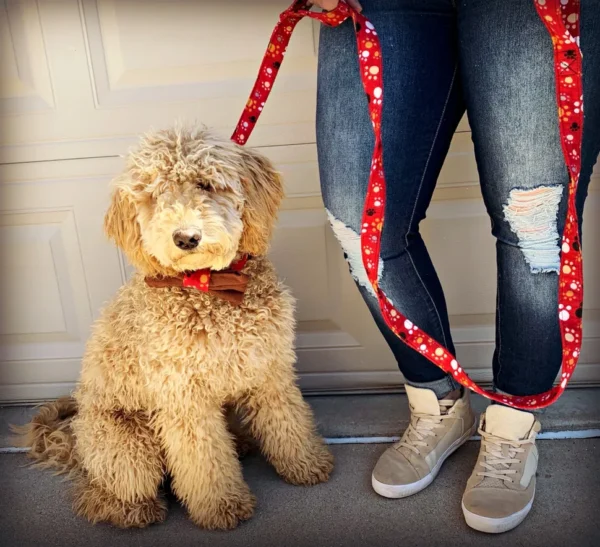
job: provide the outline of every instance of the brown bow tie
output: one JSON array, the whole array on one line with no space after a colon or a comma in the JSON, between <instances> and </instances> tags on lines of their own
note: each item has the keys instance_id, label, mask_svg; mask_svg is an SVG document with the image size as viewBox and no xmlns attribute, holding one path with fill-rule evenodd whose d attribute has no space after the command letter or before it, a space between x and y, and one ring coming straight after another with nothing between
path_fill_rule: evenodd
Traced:
<instances>
[{"instance_id":1,"label":"brown bow tie","mask_svg":"<svg viewBox=\"0 0 600 547\"><path fill-rule=\"evenodd\" d=\"M234 305L238 306L242 303L244 295L248 285L249 276L238 271L238 265L234 264L230 269L222 271L216 271L202 270L178 276L170 277L146 277L145 281L148 286L156 288L176 287L187 288L194 288L212 295L227 301Z\"/></svg>"}]
</instances>

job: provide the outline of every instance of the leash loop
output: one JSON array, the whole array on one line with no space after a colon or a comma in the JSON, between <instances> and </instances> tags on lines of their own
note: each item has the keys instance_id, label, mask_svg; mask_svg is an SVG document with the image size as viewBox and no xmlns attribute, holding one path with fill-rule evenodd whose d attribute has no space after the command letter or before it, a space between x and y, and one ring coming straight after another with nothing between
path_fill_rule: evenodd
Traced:
<instances>
[{"instance_id":1,"label":"leash loop","mask_svg":"<svg viewBox=\"0 0 600 547\"><path fill-rule=\"evenodd\" d=\"M532 0L542 21L548 30L553 46L559 126L562 149L570 178L568 189L568 210L562 238L559 277L559 307L557 311L562 339L562 366L560 383L545 393L528 396L508 396L485 390L470 379L453 354L414 324L395 307L378 285L378 267L386 198L386 183L384 173L381 128L383 97L384 93L382 51L375 27L362 14L357 12L342 0L334 10L327 12L312 12L306 0L296 0L280 17L271 37L254 86L231 139L241 145L246 143L264 107L282 63L292 32L301 18L308 17L335 28L351 18L355 29L361 78L375 138L370 174L363 212L361 231L361 245L363 264L370 282L376 293L383 316L389 328L408 345L454 378L460 384L489 399L517 408L529 410L548 406L557 400L564 391L577 363L582 342L583 268L578 220L575 200L581 165L581 139L583 123L583 109L581 55L579 44L579 0Z\"/></svg>"}]
</instances>

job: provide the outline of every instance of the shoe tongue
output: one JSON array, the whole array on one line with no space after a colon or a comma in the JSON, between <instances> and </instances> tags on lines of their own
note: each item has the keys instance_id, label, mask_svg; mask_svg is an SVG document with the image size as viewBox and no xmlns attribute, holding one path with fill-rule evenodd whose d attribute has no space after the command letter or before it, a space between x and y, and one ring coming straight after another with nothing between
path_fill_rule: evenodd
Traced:
<instances>
[{"instance_id":1,"label":"shoe tongue","mask_svg":"<svg viewBox=\"0 0 600 547\"><path fill-rule=\"evenodd\" d=\"M441 415L440 407L440 403L433 391L429 389L416 388L409 385L405 385L406 390L410 406L413 412L423 414L433 415L437 416Z\"/></svg>"},{"instance_id":2,"label":"shoe tongue","mask_svg":"<svg viewBox=\"0 0 600 547\"><path fill-rule=\"evenodd\" d=\"M485 414L485 431L497 437L508 440L522 440L527 437L533 426L535 419L533 414L500 405L493 404L487 407Z\"/></svg>"}]
</instances>

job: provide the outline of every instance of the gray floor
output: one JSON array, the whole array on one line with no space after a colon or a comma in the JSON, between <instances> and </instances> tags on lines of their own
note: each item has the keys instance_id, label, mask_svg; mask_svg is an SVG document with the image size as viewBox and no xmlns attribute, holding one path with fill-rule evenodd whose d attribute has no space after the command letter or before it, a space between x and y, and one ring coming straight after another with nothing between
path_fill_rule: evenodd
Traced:
<instances>
[{"instance_id":1,"label":"gray floor","mask_svg":"<svg viewBox=\"0 0 600 547\"><path fill-rule=\"evenodd\" d=\"M313 408L322 434L328 437L352 437L397 436L407 427L409 416L409 409L405 394L399 394L324 396L312 396L306 398ZM544 432L569 431L580 431L600 429L600 389L570 389L554 405L540 412L540 418ZM15 406L13 407L0 407L0 449L12 446L9 424L25 424L36 410L30 406ZM477 395L472 395L474 409L478 412L483 411L488 401Z\"/></svg>"},{"instance_id":2,"label":"gray floor","mask_svg":"<svg viewBox=\"0 0 600 547\"><path fill-rule=\"evenodd\" d=\"M476 442L470 442L447 461L435 483L423 492L405 500L387 500L379 497L370 489L370 471L385 445L344 445L332 447L336 457L336 470L329 483L310 488L293 487L282 482L259 456L251 456L244 462L246 479L260 501L254 518L232 532L205 532L193 526L177 502L172 501L167 522L141 530L118 530L106 525L93 526L73 515L69 507L67 483L47 472L25 467L26 457L21 454L0 454L0 544L4 547L137 546L141 547L232 546L406 546L421 545L447 547L456 546L502 545L535 547L574 546L600 546L599 502L600 482L600 439L584 440L539 441L541 455L536 503L527 520L516 530L500 536L488 536L469 530L463 522L460 506L461 493L475 459L478 446Z\"/></svg>"},{"instance_id":3,"label":"gray floor","mask_svg":"<svg viewBox=\"0 0 600 547\"><path fill-rule=\"evenodd\" d=\"M336 468L330 483L311 488L300 488L286 485L259 456L251 456L244 462L246 478L259 500L254 518L233 532L209 533L198 529L188 520L179 504L173 499L166 523L143 530L118 530L106 525L93 526L71 514L67 483L47 472L26 467L26 457L21 454L0 454L0 547L137 546L141 547L232 546L311 546L475 546L492 544L529 547L600 546L600 438L583 440L539 441L541 453L536 502L528 519L514 532L492 537L477 533L465 527L460 508L462 490L475 460L478 444L472 441L449 459L435 483L422 493L405 500L387 500L375 495L370 486L370 471L386 445L340 445L332 447L336 457ZM397 436L406 427L409 415L405 394L383 395L325 396L308 398L324 436L335 438ZM600 430L600 391L592 389L569 390L558 402L540 414L544 432ZM7 425L26 423L34 411L31 407L0 407L0 451L12 445ZM479 412L488 403L476 395L472 402Z\"/></svg>"}]
</instances>

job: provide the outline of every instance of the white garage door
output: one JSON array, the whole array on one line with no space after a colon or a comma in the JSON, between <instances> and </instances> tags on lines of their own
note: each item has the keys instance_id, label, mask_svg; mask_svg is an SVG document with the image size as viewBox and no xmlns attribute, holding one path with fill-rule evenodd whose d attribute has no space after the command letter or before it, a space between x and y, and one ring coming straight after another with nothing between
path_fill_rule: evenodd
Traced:
<instances>
[{"instance_id":1,"label":"white garage door","mask_svg":"<svg viewBox=\"0 0 600 547\"><path fill-rule=\"evenodd\" d=\"M1 182L0 225L0 290L2 317L0 335L0 401L38 400L68 393L75 383L88 330L102 305L126 279L129 270L121 254L102 236L102 219L108 198L108 181L122 168L120 156L147 128L168 126L178 119L195 119L229 135L246 99L275 20L288 0L190 1L158 0L7 0L0 4L0 178ZM314 132L317 27L306 20L299 25L274 92L250 142L272 158L285 175L287 193L271 258L299 299L298 366L303 387L312 391L396 387L403 381L350 278L337 245L327 225L320 198ZM494 331L494 248L480 194L468 127L465 121L455 136L424 231L448 297L460 359L476 380L490 381ZM600 381L600 196L596 179L588 202L586 226L587 311L584 349L575 380L582 383ZM475 258L467 249L475 247L481 250Z\"/></svg>"}]
</instances>

